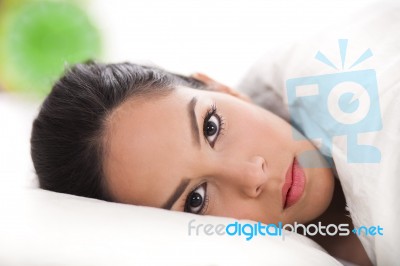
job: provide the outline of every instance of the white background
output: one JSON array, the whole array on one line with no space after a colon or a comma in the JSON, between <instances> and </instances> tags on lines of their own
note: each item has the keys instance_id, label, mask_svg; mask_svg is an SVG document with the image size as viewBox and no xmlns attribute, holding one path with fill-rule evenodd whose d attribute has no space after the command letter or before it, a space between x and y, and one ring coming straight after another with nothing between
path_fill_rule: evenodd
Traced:
<instances>
[{"instance_id":1,"label":"white background","mask_svg":"<svg viewBox=\"0 0 400 266\"><path fill-rule=\"evenodd\" d=\"M355 11L369 4L372 0L305 0L301 1L293 0L216 0L155 0L143 1L135 0L131 1L117 0L93 0L88 2L87 9L101 29L105 41L103 61L110 62L129 61L143 63L152 63L171 71L187 74L195 72L203 72L228 85L235 86L251 64L267 51L286 44L303 39L317 32L322 31L328 26L339 22L350 15Z\"/></svg>"}]
</instances>

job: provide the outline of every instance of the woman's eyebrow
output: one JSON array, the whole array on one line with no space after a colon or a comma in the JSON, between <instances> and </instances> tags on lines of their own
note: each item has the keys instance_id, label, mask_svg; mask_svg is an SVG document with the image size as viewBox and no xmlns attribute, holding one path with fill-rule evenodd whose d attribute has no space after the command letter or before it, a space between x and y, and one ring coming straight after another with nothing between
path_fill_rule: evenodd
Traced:
<instances>
[{"instance_id":1,"label":"woman's eyebrow","mask_svg":"<svg viewBox=\"0 0 400 266\"><path fill-rule=\"evenodd\" d=\"M186 189L190 182L190 180L186 178L183 178L180 183L174 192L166 202L162 206L163 210L164 209L170 210L175 203L181 196Z\"/></svg>"},{"instance_id":2,"label":"woman's eyebrow","mask_svg":"<svg viewBox=\"0 0 400 266\"><path fill-rule=\"evenodd\" d=\"M200 146L200 141L199 130L198 126L195 112L195 108L197 103L197 98L195 97L194 96L188 104L187 108L191 125L191 129L194 142L199 146Z\"/></svg>"}]
</instances>

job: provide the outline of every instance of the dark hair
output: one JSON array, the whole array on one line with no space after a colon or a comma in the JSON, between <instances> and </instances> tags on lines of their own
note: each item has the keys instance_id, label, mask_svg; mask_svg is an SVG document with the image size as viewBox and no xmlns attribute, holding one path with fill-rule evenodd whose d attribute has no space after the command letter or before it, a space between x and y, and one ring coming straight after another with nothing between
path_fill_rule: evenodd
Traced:
<instances>
[{"instance_id":1,"label":"dark hair","mask_svg":"<svg viewBox=\"0 0 400 266\"><path fill-rule=\"evenodd\" d=\"M103 138L105 133L105 121L115 108L131 97L139 95L166 95L177 86L181 85L195 88L204 89L206 85L195 79L171 73L156 67L144 66L129 63L109 64L102 64L90 62L83 64L78 64L67 70L64 75L56 82L51 91L41 106L39 114L33 123L31 138L31 155L41 188L48 190L110 201L114 201L107 188L103 167L103 159L105 151Z\"/></svg>"}]
</instances>

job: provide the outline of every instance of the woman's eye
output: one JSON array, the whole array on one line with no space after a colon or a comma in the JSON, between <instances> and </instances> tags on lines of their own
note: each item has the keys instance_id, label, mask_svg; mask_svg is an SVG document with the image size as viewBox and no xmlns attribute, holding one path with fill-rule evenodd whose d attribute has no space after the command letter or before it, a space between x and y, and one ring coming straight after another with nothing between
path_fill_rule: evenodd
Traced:
<instances>
[{"instance_id":1,"label":"woman's eye","mask_svg":"<svg viewBox=\"0 0 400 266\"><path fill-rule=\"evenodd\" d=\"M212 114L205 123L204 126L204 134L208 142L213 146L218 136L220 129L220 122L219 118L216 114Z\"/></svg>"},{"instance_id":2,"label":"woman's eye","mask_svg":"<svg viewBox=\"0 0 400 266\"><path fill-rule=\"evenodd\" d=\"M206 193L207 183L204 183L197 188L189 194L188 198L187 198L184 211L187 212L197 214L202 213L205 206L206 198Z\"/></svg>"}]
</instances>

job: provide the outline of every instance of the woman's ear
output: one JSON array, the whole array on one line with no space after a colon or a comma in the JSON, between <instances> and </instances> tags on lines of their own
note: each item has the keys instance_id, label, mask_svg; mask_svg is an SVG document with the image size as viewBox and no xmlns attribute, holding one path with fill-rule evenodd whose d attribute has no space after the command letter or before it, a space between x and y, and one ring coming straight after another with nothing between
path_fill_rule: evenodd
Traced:
<instances>
[{"instance_id":1,"label":"woman's ear","mask_svg":"<svg viewBox=\"0 0 400 266\"><path fill-rule=\"evenodd\" d=\"M246 95L239 92L212 79L206 75L201 73L195 73L191 75L191 77L203 82L204 83L213 90L216 91L226 93L238 98L239 98L247 102L252 102L250 98Z\"/></svg>"}]
</instances>

